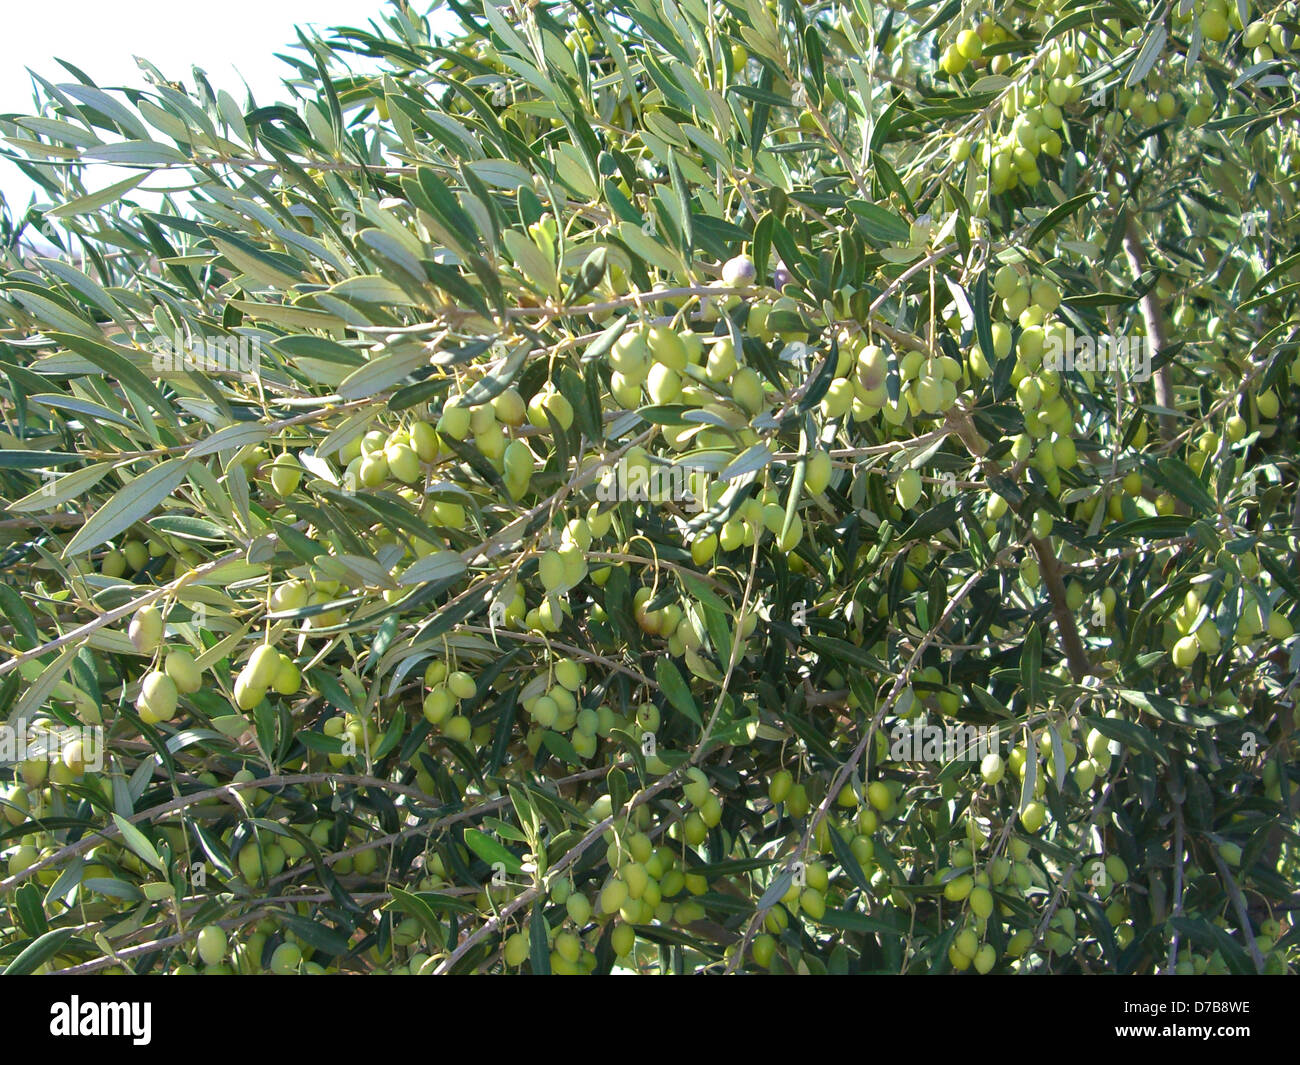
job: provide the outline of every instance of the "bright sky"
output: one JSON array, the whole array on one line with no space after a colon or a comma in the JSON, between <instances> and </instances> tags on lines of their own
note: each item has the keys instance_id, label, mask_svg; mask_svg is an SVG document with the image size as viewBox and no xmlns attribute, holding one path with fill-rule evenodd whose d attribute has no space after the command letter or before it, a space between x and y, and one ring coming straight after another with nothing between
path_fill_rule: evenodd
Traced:
<instances>
[{"instance_id":1,"label":"bright sky","mask_svg":"<svg viewBox=\"0 0 1300 1065\"><path fill-rule=\"evenodd\" d=\"M226 89L242 104L245 99L245 80L260 104L275 102L280 78L290 70L273 53L290 53L289 44L296 44L295 25L313 25L324 29L342 24L368 28L368 22L390 9L382 0L223 0L215 6L164 0L49 0L45 3L6 4L0 36L0 114L26 114L34 111L30 68L55 84L76 80L54 60L63 59L80 68L102 88L145 84L143 74L133 60L138 55L150 61L167 77L191 85L191 65L203 69L214 89ZM0 157L0 190L16 215L24 213L35 188L10 161ZM127 171L105 168L102 181L88 175L87 186L94 189L127 175ZM412 5L420 12L432 6L428 0ZM369 62L363 57L354 57L359 67Z\"/></svg>"}]
</instances>

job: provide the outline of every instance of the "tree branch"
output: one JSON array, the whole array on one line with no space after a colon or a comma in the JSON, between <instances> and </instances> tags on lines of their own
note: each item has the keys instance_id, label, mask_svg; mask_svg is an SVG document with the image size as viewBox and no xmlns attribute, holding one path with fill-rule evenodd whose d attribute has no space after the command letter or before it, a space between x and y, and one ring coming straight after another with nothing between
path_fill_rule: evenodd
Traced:
<instances>
[{"instance_id":1,"label":"tree branch","mask_svg":"<svg viewBox=\"0 0 1300 1065\"><path fill-rule=\"evenodd\" d=\"M1075 618L1069 608L1058 561L1048 542L1031 535L1027 540L1037 557L1041 575L1046 585L1053 614L1068 663L1076 681L1094 671L1080 636ZM979 434L966 410L955 410L949 417L949 424L973 456L982 459L987 449L987 444ZM991 460L984 459L984 465L996 475L1003 472L999 464Z\"/></svg>"},{"instance_id":2,"label":"tree branch","mask_svg":"<svg viewBox=\"0 0 1300 1065\"><path fill-rule=\"evenodd\" d=\"M1169 333L1164 313L1158 302L1154 285L1139 301L1148 339L1154 347L1154 356L1158 357L1170 347ZM1126 219L1123 247L1137 282L1147 267L1145 254L1134 216L1129 212ZM1167 410L1175 409L1172 383L1166 366L1162 366L1154 372L1153 379L1156 403ZM1167 441L1176 435L1177 427L1173 414L1161 413L1158 420L1162 440Z\"/></svg>"}]
</instances>

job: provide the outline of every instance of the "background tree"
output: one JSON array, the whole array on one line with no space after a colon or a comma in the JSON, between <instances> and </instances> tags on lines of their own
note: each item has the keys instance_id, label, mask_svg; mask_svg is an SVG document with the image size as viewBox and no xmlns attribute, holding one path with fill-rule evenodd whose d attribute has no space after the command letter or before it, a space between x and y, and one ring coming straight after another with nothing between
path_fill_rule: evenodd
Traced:
<instances>
[{"instance_id":1,"label":"background tree","mask_svg":"<svg viewBox=\"0 0 1300 1065\"><path fill-rule=\"evenodd\" d=\"M0 959L13 971L610 970L1249 972L1294 962L1295 828L1297 262L1294 4L1157 2L985 6L682 0L487 4L446 2L460 29L440 40L410 4L296 46L283 102L261 103L144 64L141 86L105 89L68 63L64 83L39 78L40 113L0 119L6 149L51 201L5 217L0 319L4 568L0 700L11 740L52 737L61 757L1 749ZM993 747L978 757L904 741L979 727ZM108 186L85 184L92 162L122 171Z\"/></svg>"}]
</instances>

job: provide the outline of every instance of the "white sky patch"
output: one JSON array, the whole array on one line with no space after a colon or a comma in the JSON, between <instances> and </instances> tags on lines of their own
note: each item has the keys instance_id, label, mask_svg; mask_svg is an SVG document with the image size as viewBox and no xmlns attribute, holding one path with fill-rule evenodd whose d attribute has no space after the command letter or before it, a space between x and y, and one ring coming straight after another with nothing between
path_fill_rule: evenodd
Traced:
<instances>
[{"instance_id":1,"label":"white sky patch","mask_svg":"<svg viewBox=\"0 0 1300 1065\"><path fill-rule=\"evenodd\" d=\"M203 70L214 90L226 89L243 106L249 87L259 106L290 100L280 81L295 72L275 54L302 55L294 28L297 24L323 30L344 25L366 29L392 8L378 0L224 0L216 7L180 4L173 0L130 0L114 3L97 0L63 0L56 4L7 5L4 15L4 32L0 34L0 114L30 114L36 111L29 68L56 85L77 80L55 60L57 56L79 68L101 88L147 87L144 72L135 64L135 55L148 60L168 78L192 86L192 66ZM0 190L14 215L24 214L34 194L41 204L48 199L10 160L0 157ZM129 169L97 165L84 173L87 189L98 190L130 175ZM162 189L186 186L183 174L155 174L144 187ZM356 69L369 69L375 60L347 53L343 58ZM435 27L455 24L441 11L433 16ZM416 3L416 11L423 12L432 3Z\"/></svg>"}]
</instances>

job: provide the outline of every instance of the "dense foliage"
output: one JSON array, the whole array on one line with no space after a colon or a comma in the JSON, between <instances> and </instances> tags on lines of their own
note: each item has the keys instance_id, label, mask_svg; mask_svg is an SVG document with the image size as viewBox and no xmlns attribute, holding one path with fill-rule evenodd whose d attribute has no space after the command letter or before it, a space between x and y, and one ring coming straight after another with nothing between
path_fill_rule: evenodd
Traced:
<instances>
[{"instance_id":1,"label":"dense foliage","mask_svg":"<svg viewBox=\"0 0 1300 1065\"><path fill-rule=\"evenodd\" d=\"M4 660L0 664L0 963L15 971L331 971L1278 972L1295 963L1296 802L1298 269L1296 4L1130 0L999 5L736 0L444 3L439 26L401 2L362 26L299 38L281 102L267 104L143 62L139 86L100 87L77 66L37 85L37 113L0 116L5 151L45 193L0 217L0 475Z\"/></svg>"}]
</instances>

